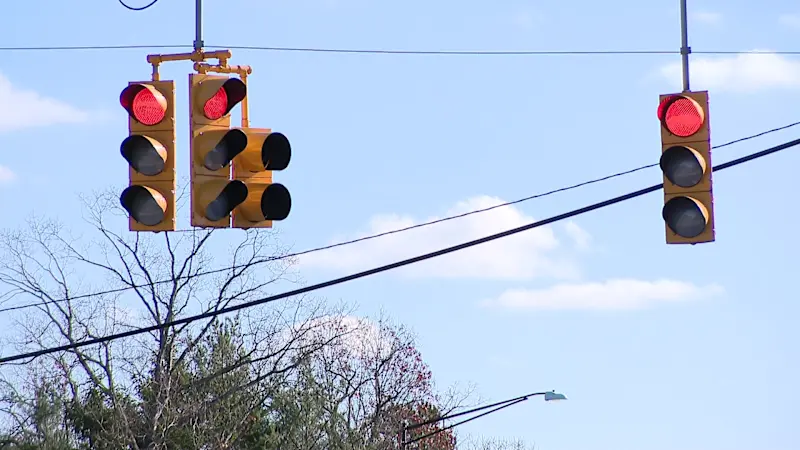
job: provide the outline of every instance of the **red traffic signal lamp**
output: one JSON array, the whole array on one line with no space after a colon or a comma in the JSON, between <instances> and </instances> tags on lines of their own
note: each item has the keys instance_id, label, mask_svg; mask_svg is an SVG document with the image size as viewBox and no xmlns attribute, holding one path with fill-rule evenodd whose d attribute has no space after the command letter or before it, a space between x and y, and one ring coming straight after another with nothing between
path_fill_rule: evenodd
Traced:
<instances>
[{"instance_id":1,"label":"red traffic signal lamp","mask_svg":"<svg viewBox=\"0 0 800 450\"><path fill-rule=\"evenodd\" d=\"M120 202L129 215L129 230L134 231L174 231L176 227L175 212L176 208L175 137L175 81L149 81L145 82L132 82L120 93L120 104L129 114L129 136L121 142L120 150L121 154L129 164L129 186L121 193Z\"/></svg>"},{"instance_id":2,"label":"red traffic signal lamp","mask_svg":"<svg viewBox=\"0 0 800 450\"><path fill-rule=\"evenodd\" d=\"M233 178L247 186L246 199L234 210L232 227L237 228L270 228L273 221L286 219L291 211L291 195L286 187L278 183L273 183L272 172L287 169L291 159L291 146L287 137L281 133L274 132L270 129L258 128L248 128L239 130L245 137L244 147L240 147L233 160Z\"/></svg>"},{"instance_id":3,"label":"red traffic signal lamp","mask_svg":"<svg viewBox=\"0 0 800 450\"><path fill-rule=\"evenodd\" d=\"M237 78L232 78L224 76L217 76L201 74L193 77L196 83L191 85L193 89L197 89L194 92L196 103L193 105L198 108L202 114L202 117L210 123L220 120L225 121L229 124L229 115L232 109L244 99L247 93L246 86L243 81Z\"/></svg>"},{"instance_id":4,"label":"red traffic signal lamp","mask_svg":"<svg viewBox=\"0 0 800 450\"><path fill-rule=\"evenodd\" d=\"M190 114L191 194L192 213L191 218L191 226L222 228L230 227L230 215L234 208L244 201L247 195L246 188L240 183L231 182L231 163L237 148L242 146L240 134L230 128L230 111L246 97L246 85L240 79L223 76L203 74L190 74L189 79Z\"/></svg>"},{"instance_id":5,"label":"red traffic signal lamp","mask_svg":"<svg viewBox=\"0 0 800 450\"><path fill-rule=\"evenodd\" d=\"M708 91L675 94L661 95L658 111L658 116L661 126L662 154L660 160L664 183L664 203L662 214L666 227L666 240L668 244L695 244L715 241L710 134L708 99Z\"/></svg>"}]
</instances>

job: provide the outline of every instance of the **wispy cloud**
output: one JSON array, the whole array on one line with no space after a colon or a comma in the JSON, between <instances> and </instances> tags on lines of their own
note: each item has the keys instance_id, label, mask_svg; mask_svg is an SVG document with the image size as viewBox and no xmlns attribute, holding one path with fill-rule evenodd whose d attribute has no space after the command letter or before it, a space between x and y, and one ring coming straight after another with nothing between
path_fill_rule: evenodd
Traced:
<instances>
[{"instance_id":1,"label":"wispy cloud","mask_svg":"<svg viewBox=\"0 0 800 450\"><path fill-rule=\"evenodd\" d=\"M495 279L526 279L538 277L573 278L578 274L578 264L565 252L561 252L561 242L552 227L542 227L451 254L432 259L400 270L405 275L419 277ZM535 220L513 206L509 206L485 212L364 242L299 257L303 267L313 267L339 271L359 270L419 255L530 223ZM411 226L441 217L417 218L405 215L375 215L365 227L365 231L356 235L339 237L333 242L356 238ZM496 205L504 201L495 197L479 196L459 203L441 215L448 216ZM571 224L567 234L573 238L588 239L588 233L582 231L577 224Z\"/></svg>"},{"instance_id":2,"label":"wispy cloud","mask_svg":"<svg viewBox=\"0 0 800 450\"><path fill-rule=\"evenodd\" d=\"M714 284L700 286L686 282L670 280L646 281L631 279L616 279L603 282L571 284L561 284L541 289L513 289L503 292L500 296L480 302L484 306L502 309L530 311L535 310L630 310L646 308L661 303L672 303L692 301L718 295L725 291L721 286Z\"/></svg>"},{"instance_id":3,"label":"wispy cloud","mask_svg":"<svg viewBox=\"0 0 800 450\"><path fill-rule=\"evenodd\" d=\"M406 277L484 280L528 281L536 279L546 282L552 280L558 284L538 289L508 289L489 299L479 302L480 306L517 311L544 310L629 310L645 308L662 303L686 302L721 294L724 288L714 284L702 286L683 281L665 279L652 281L619 277L597 282L581 281L580 253L573 251L595 247L590 234L576 223L569 221L555 227L541 227L409 266L396 271ZM299 257L301 266L340 272L355 272L413 257L531 223L535 220L512 205L483 213L460 217L455 220L414 229ZM440 216L423 219L398 214L373 216L364 232L351 236L341 236L331 241L337 242L409 227L445 216L451 216L503 203L501 199L488 196L479 196L458 203Z\"/></svg>"},{"instance_id":4,"label":"wispy cloud","mask_svg":"<svg viewBox=\"0 0 800 450\"><path fill-rule=\"evenodd\" d=\"M564 226L565 231L566 233L574 243L576 247L581 250L585 250L589 248L590 243L591 239L591 235L587 231L580 227L573 221L568 221Z\"/></svg>"},{"instance_id":5,"label":"wispy cloud","mask_svg":"<svg viewBox=\"0 0 800 450\"><path fill-rule=\"evenodd\" d=\"M27 128L47 126L56 124L85 122L89 117L88 113L54 98L44 96L32 90L16 87L4 75L0 73L0 104L14 106L0 109L0 133L14 131Z\"/></svg>"},{"instance_id":6,"label":"wispy cloud","mask_svg":"<svg viewBox=\"0 0 800 450\"><path fill-rule=\"evenodd\" d=\"M694 85L699 89L713 89L719 91L730 91L750 93L767 90L786 89L800 89L800 59L792 59L772 53L750 53L727 57L700 57L692 59L690 66L690 71ZM658 76L665 80L678 86L681 79L681 67L679 62L664 66L658 69Z\"/></svg>"},{"instance_id":7,"label":"wispy cloud","mask_svg":"<svg viewBox=\"0 0 800 450\"><path fill-rule=\"evenodd\" d=\"M280 331L276 337L276 343L281 346L291 346L292 340L297 345L301 346L324 340L328 341L335 340L353 354L359 354L366 355L373 351L385 352L390 351L393 345L391 337L381 331L380 323L367 318L348 315L342 316L323 316L298 325L289 326Z\"/></svg>"}]
</instances>

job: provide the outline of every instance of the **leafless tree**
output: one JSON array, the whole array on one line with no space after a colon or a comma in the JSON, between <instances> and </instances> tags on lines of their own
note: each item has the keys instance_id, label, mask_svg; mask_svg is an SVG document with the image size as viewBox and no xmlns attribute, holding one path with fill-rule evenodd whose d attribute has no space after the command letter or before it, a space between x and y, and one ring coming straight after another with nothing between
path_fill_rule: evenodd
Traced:
<instances>
[{"instance_id":1,"label":"leafless tree","mask_svg":"<svg viewBox=\"0 0 800 450\"><path fill-rule=\"evenodd\" d=\"M187 315L213 311L266 296L275 286L299 282L290 259L273 230L258 230L217 232L198 230L181 233L129 233L115 193L105 192L83 198L85 219L90 226L89 237L75 236L59 222L39 217L31 218L25 227L0 233L0 298L6 306L10 300L37 304L16 314L12 335L4 353L31 351L91 339L145 325L162 324ZM217 423L227 426L216 435L215 448L230 448L237 436L238 426L248 421L248 411L270 395L270 390L309 356L340 338L342 334L314 333L332 317L340 317L345 311L313 299L296 298L246 310L236 318L241 330L236 347L200 379L186 380L181 371L201 361L195 349L219 330L220 321L213 319L169 327L133 337L43 356L12 368L2 367L6 420L23 417L15 413L23 398L32 399L34 384L44 380L58 387L66 402L85 401L91 395L113 413L111 417L96 418L112 448L163 450L172 430L190 424L208 428L208 417L215 414ZM253 404L224 407L226 400L246 387L259 394L248 399ZM241 385L221 382L242 369L248 372ZM204 386L215 384L215 395L197 399ZM131 398L138 398L144 407L134 407ZM219 267L225 268L211 275L205 272Z\"/></svg>"},{"instance_id":2,"label":"leafless tree","mask_svg":"<svg viewBox=\"0 0 800 450\"><path fill-rule=\"evenodd\" d=\"M472 387L461 388L456 385L440 394L435 388L431 372L416 346L415 337L404 327L391 323L382 315L375 321L350 317L338 324L326 323L327 335L347 336L308 357L292 384L305 395L305 402L295 408L295 413L304 416L295 422L305 423L293 433L286 433L282 448L296 450L333 450L354 449L377 450L398 448L400 428L404 422L412 423L448 414L457 408L465 406L472 396ZM424 446L414 446L408 448L452 449L455 444L452 432L443 432L428 440ZM439 423L417 430L417 434L435 430ZM288 397L293 400L304 397L295 393Z\"/></svg>"},{"instance_id":3,"label":"leafless tree","mask_svg":"<svg viewBox=\"0 0 800 450\"><path fill-rule=\"evenodd\" d=\"M460 438L459 441L458 450L537 450L536 444L529 444L521 439L508 439L498 438L476 437L471 436L462 440Z\"/></svg>"}]
</instances>

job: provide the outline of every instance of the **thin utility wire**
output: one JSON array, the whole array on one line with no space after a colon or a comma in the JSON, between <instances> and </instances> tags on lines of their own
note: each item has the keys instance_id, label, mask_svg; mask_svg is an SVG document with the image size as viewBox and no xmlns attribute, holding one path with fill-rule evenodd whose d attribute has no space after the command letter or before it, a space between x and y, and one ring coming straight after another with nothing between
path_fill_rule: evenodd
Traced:
<instances>
[{"instance_id":1,"label":"thin utility wire","mask_svg":"<svg viewBox=\"0 0 800 450\"><path fill-rule=\"evenodd\" d=\"M173 279L154 281L152 285L171 283L181 279L188 279L220 273L235 269L267 263L340 247L429 226L517 204L609 180L658 166L658 163L646 165L568 186L483 208L426 222L371 235L279 256L271 257L246 265L233 265L201 272ZM0 309L0 313L7 312L86 298L123 292L146 286L135 285L125 287L78 295L68 298L21 304ZM718 149L800 125L800 121L737 139L712 147ZM178 232L195 232L202 231L202 229L186 229Z\"/></svg>"},{"instance_id":2,"label":"thin utility wire","mask_svg":"<svg viewBox=\"0 0 800 450\"><path fill-rule=\"evenodd\" d=\"M680 54L678 50L539 50L510 50L506 51L476 50L403 50L379 49L354 49L332 48L298 47L240 46L216 46L212 48L222 48L234 50L248 50L282 52L340 53L363 54L426 55L484 55L511 56L582 55L657 55ZM748 51L693 51L692 54L723 55L758 54L800 55L800 51L769 51L752 50Z\"/></svg>"},{"instance_id":3,"label":"thin utility wire","mask_svg":"<svg viewBox=\"0 0 800 450\"><path fill-rule=\"evenodd\" d=\"M414 55L489 56L550 56L562 55L567 56L594 55L598 56L623 55L673 55L681 53L675 50L529 50L509 51L477 50L450 50L356 49L313 47L295 47L249 46L240 45L224 46L214 45L205 47L209 50L220 49L283 52L323 53L356 54ZM105 50L142 49L192 48L192 45L177 44L173 45L94 45L72 46L28 46L0 47L0 51L82 51ZM776 55L800 55L800 51L765 51L759 50L725 51L712 50L710 51L693 51L692 54L715 55L769 54Z\"/></svg>"},{"instance_id":4,"label":"thin utility wire","mask_svg":"<svg viewBox=\"0 0 800 450\"><path fill-rule=\"evenodd\" d=\"M406 446L434 436L452 429L472 421L523 402L529 399L527 398L520 398L506 403L501 406L495 408L477 415L444 427L435 429L430 432L407 441L403 444Z\"/></svg>"},{"instance_id":5,"label":"thin utility wire","mask_svg":"<svg viewBox=\"0 0 800 450\"><path fill-rule=\"evenodd\" d=\"M0 47L0 51L74 51L97 50L114 50L137 49L158 49L181 48L193 48L193 45L174 44L176 45L148 45L106 45L100 46L96 45L78 46L39 46L17 47Z\"/></svg>"},{"instance_id":6,"label":"thin utility wire","mask_svg":"<svg viewBox=\"0 0 800 450\"><path fill-rule=\"evenodd\" d=\"M155 5L159 0L152 0L151 3L141 7L132 7L122 1L124 0L118 0L121 5L130 10L135 11L142 11L147 9Z\"/></svg>"},{"instance_id":7,"label":"thin utility wire","mask_svg":"<svg viewBox=\"0 0 800 450\"><path fill-rule=\"evenodd\" d=\"M221 315L245 309L356 280L466 249L550 224L642 196L662 189L663 184L658 184L626 194L519 227L421 255L327 281L260 299L208 312L149 326L73 343L0 358L0 364L88 346L160 330L205 319L214 318ZM800 139L796 139L713 167L712 171L716 172L748 162L799 145Z\"/></svg>"}]
</instances>

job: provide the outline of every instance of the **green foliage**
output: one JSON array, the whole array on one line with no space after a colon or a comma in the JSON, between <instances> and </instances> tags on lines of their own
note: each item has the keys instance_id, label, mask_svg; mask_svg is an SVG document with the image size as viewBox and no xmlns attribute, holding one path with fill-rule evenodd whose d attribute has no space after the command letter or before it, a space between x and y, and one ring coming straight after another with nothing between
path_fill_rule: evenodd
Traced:
<instances>
[{"instance_id":1,"label":"green foliage","mask_svg":"<svg viewBox=\"0 0 800 450\"><path fill-rule=\"evenodd\" d=\"M150 448L154 443L147 419L158 409L162 422L170 425L158 430L163 436L160 440L164 450L201 450L209 447L220 448L227 442L235 442L237 450L267 449L272 429L260 395L264 383L250 383L249 362L236 321L214 323L211 331L191 350L187 359L176 363L171 356L164 360L172 365L159 376L155 370L138 387L138 398L131 398L119 393L113 397L91 389L80 401L69 406L70 424L83 443L96 450L119 450L125 441L135 440L137 448Z\"/></svg>"},{"instance_id":2,"label":"green foliage","mask_svg":"<svg viewBox=\"0 0 800 450\"><path fill-rule=\"evenodd\" d=\"M59 391L51 382L42 381L35 387L32 401L22 407L22 417L27 426L21 424L16 428L0 435L0 449L17 450L80 450L74 444L69 431L66 426L67 420L66 413L68 406ZM17 399L20 403L22 399Z\"/></svg>"},{"instance_id":3,"label":"green foliage","mask_svg":"<svg viewBox=\"0 0 800 450\"><path fill-rule=\"evenodd\" d=\"M354 351L348 346L331 347L298 361L291 374L276 374L261 380L252 369L252 348L242 334L238 322L230 320L214 324L211 330L190 349L185 359L176 359L177 349L169 348L174 353L151 357L149 375L138 383L132 392L109 392L96 388L87 389L76 399L65 401L63 393L51 386L44 386L36 392L36 400L25 414L30 425L8 432L5 441L0 440L0 449L19 450L196 450L221 449L254 450L393 450L399 447L398 436L402 422L415 422L433 418L440 414L431 389L431 374L417 350L393 330L384 326L380 330L382 340L388 347ZM455 450L455 438L450 430L409 446L409 450ZM438 423L414 430L410 438L438 430Z\"/></svg>"}]
</instances>

